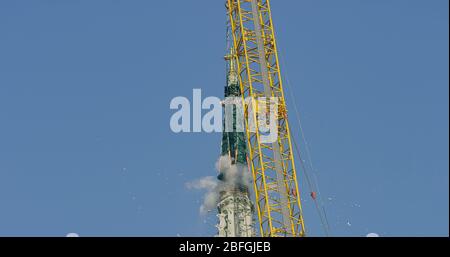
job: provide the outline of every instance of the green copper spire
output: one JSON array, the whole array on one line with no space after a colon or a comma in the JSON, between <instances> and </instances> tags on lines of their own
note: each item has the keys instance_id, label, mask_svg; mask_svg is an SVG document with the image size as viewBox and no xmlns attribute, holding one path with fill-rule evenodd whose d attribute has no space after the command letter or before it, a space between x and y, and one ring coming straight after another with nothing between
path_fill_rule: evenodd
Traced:
<instances>
[{"instance_id":1,"label":"green copper spire","mask_svg":"<svg viewBox=\"0 0 450 257\"><path fill-rule=\"evenodd\" d=\"M246 137L244 132L236 132L236 106L233 109L233 132L225 132L225 120L224 123L224 130L222 140L222 156L227 155L231 158L233 164L243 164L247 167L247 146ZM235 66L231 56L227 57L229 65L228 64L227 84L225 88L225 98L232 97L241 98L241 91L239 85L238 79Z\"/></svg>"}]
</instances>

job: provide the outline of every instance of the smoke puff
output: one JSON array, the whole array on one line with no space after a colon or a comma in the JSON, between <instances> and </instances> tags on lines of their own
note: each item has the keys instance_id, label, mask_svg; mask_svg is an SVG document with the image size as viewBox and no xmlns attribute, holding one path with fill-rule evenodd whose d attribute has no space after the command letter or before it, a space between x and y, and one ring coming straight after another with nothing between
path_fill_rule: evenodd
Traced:
<instances>
[{"instance_id":1,"label":"smoke puff","mask_svg":"<svg viewBox=\"0 0 450 257\"><path fill-rule=\"evenodd\" d=\"M202 215L206 215L209 212L215 209L219 199L219 194L218 194L215 189L214 191L210 191L205 194L204 201L200 208L200 212Z\"/></svg>"},{"instance_id":2,"label":"smoke puff","mask_svg":"<svg viewBox=\"0 0 450 257\"><path fill-rule=\"evenodd\" d=\"M236 165L240 168L242 172L241 179L243 184L250 188L253 184L253 178L252 174L248 169L248 167L241 164Z\"/></svg>"},{"instance_id":3,"label":"smoke puff","mask_svg":"<svg viewBox=\"0 0 450 257\"><path fill-rule=\"evenodd\" d=\"M226 183L231 186L235 185L240 184L250 187L252 183L252 176L248 169L247 165L239 164L232 165L231 159L228 155L224 155L219 158L216 163L216 170L224 175Z\"/></svg>"},{"instance_id":4,"label":"smoke puff","mask_svg":"<svg viewBox=\"0 0 450 257\"><path fill-rule=\"evenodd\" d=\"M216 170L220 172L221 172L229 168L230 168L231 164L231 158L227 155L222 155L216 162Z\"/></svg>"},{"instance_id":5,"label":"smoke puff","mask_svg":"<svg viewBox=\"0 0 450 257\"><path fill-rule=\"evenodd\" d=\"M203 203L200 208L200 214L205 215L209 212L214 210L217 206L218 202L220 198L220 192L231 189L235 189L236 185L244 185L251 189L252 181L252 176L249 171L247 166L242 164L238 164L232 165L231 159L228 155L224 155L219 158L216 163L216 168L218 172L222 173L224 177L224 181L219 181L214 177L210 176L199 179L195 181L186 183L186 187L189 189L202 190L206 190Z\"/></svg>"},{"instance_id":6,"label":"smoke puff","mask_svg":"<svg viewBox=\"0 0 450 257\"><path fill-rule=\"evenodd\" d=\"M218 182L217 181L214 177L210 176L196 180L196 181L186 183L186 187L189 189L204 190L212 191L213 189L217 187Z\"/></svg>"},{"instance_id":7,"label":"smoke puff","mask_svg":"<svg viewBox=\"0 0 450 257\"><path fill-rule=\"evenodd\" d=\"M215 209L216 206L218 202L219 196L219 182L215 177L209 176L190 182L186 183L186 187L189 189L200 190L206 190L206 191L202 205L200 207L200 213L202 216Z\"/></svg>"}]
</instances>

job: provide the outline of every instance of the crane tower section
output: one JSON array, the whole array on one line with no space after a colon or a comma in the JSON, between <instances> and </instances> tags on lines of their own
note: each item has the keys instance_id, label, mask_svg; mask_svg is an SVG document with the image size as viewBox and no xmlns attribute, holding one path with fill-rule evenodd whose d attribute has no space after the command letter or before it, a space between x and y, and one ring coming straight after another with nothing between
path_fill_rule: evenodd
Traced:
<instances>
[{"instance_id":1,"label":"crane tower section","mask_svg":"<svg viewBox=\"0 0 450 257\"><path fill-rule=\"evenodd\" d=\"M229 19L228 24L232 39L233 58L236 64L239 84L243 103L249 98L256 99L262 97L274 97L278 99L278 110L276 116L276 124L278 132L278 136L275 142L265 143L261 138L262 134L259 129L251 130L248 123L250 118L258 127L258 112L249 111L249 107L254 109L258 107L245 105L244 113L246 125L246 135L249 165L252 172L256 212L258 216L260 235L264 237L296 237L305 235L305 230L300 196L294 159L285 98L282 84L282 80L269 0L226 0L226 6ZM256 105L253 100L250 105Z\"/></svg>"}]
</instances>

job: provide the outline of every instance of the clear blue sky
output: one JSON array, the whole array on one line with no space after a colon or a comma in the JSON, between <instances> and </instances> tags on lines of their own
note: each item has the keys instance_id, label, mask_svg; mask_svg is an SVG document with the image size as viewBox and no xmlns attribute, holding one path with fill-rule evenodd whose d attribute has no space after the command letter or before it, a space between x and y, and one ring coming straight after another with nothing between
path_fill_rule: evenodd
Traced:
<instances>
[{"instance_id":1,"label":"clear blue sky","mask_svg":"<svg viewBox=\"0 0 450 257\"><path fill-rule=\"evenodd\" d=\"M223 55L225 50L225 13L223 0L167 1L87 1L0 1L0 236L63 236L72 231L85 236L171 236L182 235L205 236L214 234L214 217L205 220L198 215L202 193L186 190L185 183L196 178L216 174L214 163L220 153L220 134L173 134L169 127L169 101L176 96L191 96L193 88L202 88L206 96L221 96L225 80ZM273 15L285 66L299 105L322 193L325 198L332 234L340 236L363 236L372 231L387 236L449 235L449 153L448 0L395 0L340 1L284 0L272 2ZM322 235L311 201L305 197L305 218L310 235Z\"/></svg>"}]
</instances>

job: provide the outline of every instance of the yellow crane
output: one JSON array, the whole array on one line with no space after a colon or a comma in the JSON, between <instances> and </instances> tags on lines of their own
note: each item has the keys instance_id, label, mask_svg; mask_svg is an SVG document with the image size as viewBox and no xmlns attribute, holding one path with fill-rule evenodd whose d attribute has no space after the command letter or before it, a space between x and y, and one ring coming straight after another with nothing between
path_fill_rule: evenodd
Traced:
<instances>
[{"instance_id":1,"label":"yellow crane","mask_svg":"<svg viewBox=\"0 0 450 257\"><path fill-rule=\"evenodd\" d=\"M261 97L278 97L278 112L276 116L276 124L278 131L278 137L275 142L265 143L261 138L261 133L259 129L251 130L248 125L249 119L258 120L257 112L248 112L249 107L244 105L245 109L246 134L248 147L248 163L252 172L255 196L255 206L259 222L260 235L264 237L294 237L305 236L305 231L300 194L294 160L291 136L280 68L276 41L269 0L226 0L226 6L229 19L228 28L232 37L233 60L235 61L243 101L249 97L253 99ZM253 123L258 126L258 122Z\"/></svg>"}]
</instances>

